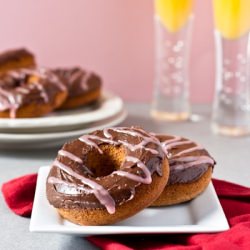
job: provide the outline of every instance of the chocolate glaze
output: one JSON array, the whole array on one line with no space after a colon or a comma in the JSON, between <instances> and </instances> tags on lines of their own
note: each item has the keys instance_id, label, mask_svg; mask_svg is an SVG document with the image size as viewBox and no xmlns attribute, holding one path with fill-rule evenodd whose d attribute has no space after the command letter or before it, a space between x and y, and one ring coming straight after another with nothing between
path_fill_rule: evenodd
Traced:
<instances>
[{"instance_id":1,"label":"chocolate glaze","mask_svg":"<svg viewBox=\"0 0 250 250\"><path fill-rule=\"evenodd\" d=\"M57 76L48 70L44 69L19 69L21 70L10 71L7 73L0 75L0 111L4 111L9 110L10 112L11 118L15 118L17 109L23 106L28 105L33 103L37 104L52 103L55 96L60 91L66 91L66 89Z\"/></svg>"},{"instance_id":2,"label":"chocolate glaze","mask_svg":"<svg viewBox=\"0 0 250 250\"><path fill-rule=\"evenodd\" d=\"M134 198L137 186L145 184L150 184L152 180L152 175L162 175L162 163L165 157L158 139L139 128L132 127L126 128L111 128L96 131L88 135L85 135L76 140L65 144L54 162L47 179L47 198L52 205L57 208L106 208L109 213L115 213L115 207ZM120 166L104 176L98 176L93 172L96 170L88 166L88 155L94 152L94 157L103 154L103 146L108 144L123 150L124 154L124 158Z\"/></svg>"},{"instance_id":3,"label":"chocolate glaze","mask_svg":"<svg viewBox=\"0 0 250 250\"><path fill-rule=\"evenodd\" d=\"M101 87L101 78L96 74L92 72L86 71L82 69L79 67L75 67L71 68L60 68L53 70L54 73L58 75L58 76L64 83L68 89L69 95L69 97L73 97L81 95L86 94L91 91L95 90Z\"/></svg>"},{"instance_id":4,"label":"chocolate glaze","mask_svg":"<svg viewBox=\"0 0 250 250\"><path fill-rule=\"evenodd\" d=\"M215 161L203 147L190 140L185 138L166 135L155 135L160 141L163 148L169 159L170 170L170 174L168 182L168 185L179 183L186 183L195 181L206 172L209 167L214 167Z\"/></svg>"}]
</instances>

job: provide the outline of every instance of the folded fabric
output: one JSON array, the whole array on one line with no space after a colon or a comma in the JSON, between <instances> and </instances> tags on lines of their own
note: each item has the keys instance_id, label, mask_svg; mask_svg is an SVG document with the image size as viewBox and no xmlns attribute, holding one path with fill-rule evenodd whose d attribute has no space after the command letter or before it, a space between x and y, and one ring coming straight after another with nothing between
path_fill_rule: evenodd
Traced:
<instances>
[{"instance_id":1,"label":"folded fabric","mask_svg":"<svg viewBox=\"0 0 250 250\"><path fill-rule=\"evenodd\" d=\"M6 202L8 206L12 211L18 215L26 217L30 217L32 209L37 179L37 174L28 174L30 175L23 176L12 180L2 185L2 192Z\"/></svg>"},{"instance_id":2,"label":"folded fabric","mask_svg":"<svg viewBox=\"0 0 250 250\"><path fill-rule=\"evenodd\" d=\"M93 236L86 238L91 242L102 249L109 250L130 250L134 249L153 250L155 249L162 250L168 249L173 250L197 250L204 249L208 250L227 249L250 249L250 188L245 187L235 184L220 180L213 180L214 186L231 228L224 232L209 234L169 234L147 235L127 235L105 236ZM15 179L3 184L2 189L3 195L8 206L12 211L19 215L27 217L31 215L32 208L37 178L37 174L32 174Z\"/></svg>"}]
</instances>

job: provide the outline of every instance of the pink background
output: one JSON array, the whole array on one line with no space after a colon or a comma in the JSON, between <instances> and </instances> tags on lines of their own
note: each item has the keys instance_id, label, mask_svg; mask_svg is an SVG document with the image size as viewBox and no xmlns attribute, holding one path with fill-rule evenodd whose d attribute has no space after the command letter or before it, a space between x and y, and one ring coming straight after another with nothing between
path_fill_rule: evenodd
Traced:
<instances>
[{"instance_id":1,"label":"pink background","mask_svg":"<svg viewBox=\"0 0 250 250\"><path fill-rule=\"evenodd\" d=\"M103 77L106 89L112 90L127 100L134 101L150 101L153 86L154 52L153 0L45 0L41 1L27 0L9 0L2 3L0 21L0 31L1 37L0 50L16 47L25 46L34 52L39 63L44 66L66 66L79 65L97 72ZM209 102L213 99L214 79L214 50L212 10L211 1L196 0L194 30L190 64L191 98L193 102L200 103Z\"/></svg>"}]
</instances>

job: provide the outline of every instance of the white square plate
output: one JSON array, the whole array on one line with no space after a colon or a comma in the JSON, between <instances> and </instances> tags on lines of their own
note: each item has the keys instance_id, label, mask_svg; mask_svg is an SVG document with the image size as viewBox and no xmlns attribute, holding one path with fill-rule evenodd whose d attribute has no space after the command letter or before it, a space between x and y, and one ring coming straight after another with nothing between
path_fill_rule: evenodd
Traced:
<instances>
[{"instance_id":1,"label":"white square plate","mask_svg":"<svg viewBox=\"0 0 250 250\"><path fill-rule=\"evenodd\" d=\"M212 183L210 183L206 190L201 195L189 202L180 205L158 208L147 208L136 215L130 218L116 224L104 226L81 226L73 224L61 218L56 211L48 202L46 198L46 179L49 171L49 167L41 167L39 171L35 197L34 202L30 225L30 232L42 232L61 233L79 235L90 235L113 234L133 234L156 233L186 233L209 232L217 232L229 229L228 223L218 199Z\"/></svg>"}]
</instances>

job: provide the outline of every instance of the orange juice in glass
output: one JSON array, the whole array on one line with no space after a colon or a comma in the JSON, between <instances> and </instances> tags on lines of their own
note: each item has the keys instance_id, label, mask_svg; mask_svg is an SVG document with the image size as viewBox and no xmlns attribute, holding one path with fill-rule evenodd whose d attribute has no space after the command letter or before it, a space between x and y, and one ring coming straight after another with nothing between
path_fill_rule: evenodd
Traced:
<instances>
[{"instance_id":1,"label":"orange juice in glass","mask_svg":"<svg viewBox=\"0 0 250 250\"><path fill-rule=\"evenodd\" d=\"M190 44L191 26L192 20L193 0L155 0L155 45L156 49L155 58L155 74L153 99L151 111L152 118L153 117L160 120L171 120L175 121L188 119L190 115L189 91L188 67Z\"/></svg>"},{"instance_id":2,"label":"orange juice in glass","mask_svg":"<svg viewBox=\"0 0 250 250\"><path fill-rule=\"evenodd\" d=\"M216 54L216 83L212 122L212 128L215 133L234 136L250 134L250 71L249 73L250 65L250 45L249 41L250 19L250 0L213 0L215 28Z\"/></svg>"}]
</instances>

